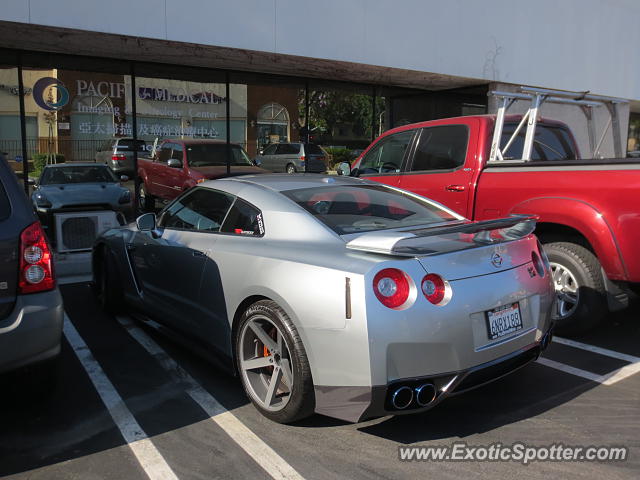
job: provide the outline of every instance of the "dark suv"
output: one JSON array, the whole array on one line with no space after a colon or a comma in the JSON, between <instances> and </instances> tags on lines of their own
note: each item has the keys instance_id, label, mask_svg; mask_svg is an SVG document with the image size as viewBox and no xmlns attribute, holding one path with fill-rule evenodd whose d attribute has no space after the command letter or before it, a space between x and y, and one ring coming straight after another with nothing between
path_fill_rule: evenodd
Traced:
<instances>
[{"instance_id":1,"label":"dark suv","mask_svg":"<svg viewBox=\"0 0 640 480\"><path fill-rule=\"evenodd\" d=\"M62 299L54 277L52 253L41 225L37 219L30 203L21 188L14 173L7 163L4 155L0 154L0 373L33 364L45 367L40 371L49 372L60 352L62 327L64 315Z\"/></svg>"}]
</instances>

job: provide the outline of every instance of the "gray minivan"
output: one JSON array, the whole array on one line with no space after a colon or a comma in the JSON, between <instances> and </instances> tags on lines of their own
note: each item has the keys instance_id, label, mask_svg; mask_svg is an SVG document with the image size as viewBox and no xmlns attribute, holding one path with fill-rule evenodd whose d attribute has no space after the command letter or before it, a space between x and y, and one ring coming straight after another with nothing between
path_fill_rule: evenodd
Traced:
<instances>
[{"instance_id":1,"label":"gray minivan","mask_svg":"<svg viewBox=\"0 0 640 480\"><path fill-rule=\"evenodd\" d=\"M139 157L148 155L148 146L144 140L133 140L133 138L122 137L106 141L98 150L95 157L96 163L103 163L109 165L114 172L118 174L127 174L133 176L133 152L137 149Z\"/></svg>"},{"instance_id":2,"label":"gray minivan","mask_svg":"<svg viewBox=\"0 0 640 480\"><path fill-rule=\"evenodd\" d=\"M284 172L292 174L298 172L325 173L327 170L327 159L325 153L318 145L302 143L278 143L266 146L261 154L256 157L256 164L265 169L274 172Z\"/></svg>"},{"instance_id":3,"label":"gray minivan","mask_svg":"<svg viewBox=\"0 0 640 480\"><path fill-rule=\"evenodd\" d=\"M56 284L53 268L52 253L41 224L37 219L30 203L3 155L0 156L0 373L30 365L44 366L40 371L50 376L61 348L61 338L64 314L62 298Z\"/></svg>"}]
</instances>

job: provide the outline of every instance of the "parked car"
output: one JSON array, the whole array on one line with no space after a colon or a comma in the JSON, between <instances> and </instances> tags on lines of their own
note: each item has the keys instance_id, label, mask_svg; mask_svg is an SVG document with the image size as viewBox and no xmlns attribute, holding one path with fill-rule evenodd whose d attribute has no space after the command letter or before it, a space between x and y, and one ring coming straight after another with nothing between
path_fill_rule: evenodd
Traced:
<instances>
[{"instance_id":1,"label":"parked car","mask_svg":"<svg viewBox=\"0 0 640 480\"><path fill-rule=\"evenodd\" d=\"M256 164L272 172L285 172L291 174L298 172L325 173L327 170L327 159L326 154L319 145L304 143L279 143L268 145L256 158Z\"/></svg>"},{"instance_id":2,"label":"parked car","mask_svg":"<svg viewBox=\"0 0 640 480\"><path fill-rule=\"evenodd\" d=\"M53 245L58 252L66 252L84 250L90 250L97 235L106 229L125 223L133 214L133 202L131 192L119 182L128 180L126 176L118 178L108 166L94 163L65 163L45 166L31 196L32 203Z\"/></svg>"},{"instance_id":3,"label":"parked car","mask_svg":"<svg viewBox=\"0 0 640 480\"><path fill-rule=\"evenodd\" d=\"M61 350L61 336L64 313L62 299L57 287L52 262L52 253L43 230L18 182L14 173L5 160L4 156L0 156L0 373L28 366L35 368L39 375L33 381L47 386L54 380L55 364Z\"/></svg>"},{"instance_id":4,"label":"parked car","mask_svg":"<svg viewBox=\"0 0 640 480\"><path fill-rule=\"evenodd\" d=\"M135 140L132 138L123 137L109 140L104 143L98 150L95 157L97 163L103 163L109 166L116 174L126 174L132 176L134 172L133 155L136 149L139 156L148 156L148 146L144 140Z\"/></svg>"},{"instance_id":5,"label":"parked car","mask_svg":"<svg viewBox=\"0 0 640 480\"><path fill-rule=\"evenodd\" d=\"M470 219L483 220L513 214L533 214L539 217L536 232L551 262L557 295L556 317L558 330L568 334L584 332L597 324L610 311L619 310L627 305L626 287L638 290L640 279L640 227L637 221L637 206L640 201L640 166L633 159L612 159L582 160L572 133L566 124L543 118L538 120L530 160L520 160L525 140L524 130L515 137L503 159L489 162L496 115L481 115L421 122L392 129L375 140L351 167L343 165L340 172L398 187L432 198ZM503 150L521 120L521 116L506 116L500 144Z\"/></svg>"},{"instance_id":6,"label":"parked car","mask_svg":"<svg viewBox=\"0 0 640 480\"><path fill-rule=\"evenodd\" d=\"M269 173L265 170L254 165L242 147L237 144L231 144L227 146L226 142L202 139L204 140L163 140L152 157L140 157L138 167L138 173L141 183L138 203L140 211L149 211L154 208L156 199L171 200L190 188L205 180L250 174ZM231 155L229 172L227 168L228 151Z\"/></svg>"},{"instance_id":7,"label":"parked car","mask_svg":"<svg viewBox=\"0 0 640 480\"><path fill-rule=\"evenodd\" d=\"M391 414L423 411L452 396L506 374L536 358L551 340L551 312L554 295L548 264L535 237L530 234L536 222L528 216L475 223L432 201L398 189L362 180L327 176L257 175L204 182L173 201L157 217L152 213L137 218L137 223L105 232L96 243L93 256L95 283L102 307L115 312L126 304L155 321L200 352L214 353L232 371L235 364L248 397L263 415L278 422L291 422L316 412L350 421Z\"/></svg>"}]
</instances>

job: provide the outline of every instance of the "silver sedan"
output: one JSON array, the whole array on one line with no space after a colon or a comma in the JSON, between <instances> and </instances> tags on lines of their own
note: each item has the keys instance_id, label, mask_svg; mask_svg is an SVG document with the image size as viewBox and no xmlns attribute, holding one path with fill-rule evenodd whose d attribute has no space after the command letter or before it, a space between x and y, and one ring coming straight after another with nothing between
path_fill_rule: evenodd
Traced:
<instances>
[{"instance_id":1,"label":"silver sedan","mask_svg":"<svg viewBox=\"0 0 640 480\"><path fill-rule=\"evenodd\" d=\"M316 412L349 421L359 421L370 417L423 411L454 395L494 380L536 359L551 339L553 290L547 260L532 232L536 220L527 216L473 223L437 203L405 191L359 179L312 175L262 175L231 178L201 183L172 202L157 217L149 213L138 218L136 224L108 231L95 243L93 260L96 291L104 309L115 311L127 304L150 318L198 352L213 358L239 376L250 400L263 415L277 422L292 422Z\"/></svg>"}]
</instances>

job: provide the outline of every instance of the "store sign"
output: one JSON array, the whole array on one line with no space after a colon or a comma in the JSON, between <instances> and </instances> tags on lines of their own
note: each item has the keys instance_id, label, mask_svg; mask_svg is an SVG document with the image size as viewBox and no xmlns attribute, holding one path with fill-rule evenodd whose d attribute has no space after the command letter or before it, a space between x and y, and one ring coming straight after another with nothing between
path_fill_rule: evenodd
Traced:
<instances>
[{"instance_id":1,"label":"store sign","mask_svg":"<svg viewBox=\"0 0 640 480\"><path fill-rule=\"evenodd\" d=\"M138 87L138 97L142 100L147 100L184 103L205 104L221 104L225 102L225 98L219 96L212 92L205 92L189 93L183 89L171 90L164 88Z\"/></svg>"},{"instance_id":2,"label":"store sign","mask_svg":"<svg viewBox=\"0 0 640 480\"><path fill-rule=\"evenodd\" d=\"M68 102L70 97L69 92L62 82L55 78L51 77L43 77L36 81L33 87L33 97L36 104L41 108L48 111L57 111L64 107ZM57 91L57 101L53 101L54 95L54 91Z\"/></svg>"},{"instance_id":3,"label":"store sign","mask_svg":"<svg viewBox=\"0 0 640 480\"><path fill-rule=\"evenodd\" d=\"M192 127L194 126L185 127L178 125L167 125L156 123L145 123L138 123L138 136L173 137L180 137L184 136L189 137L218 138L221 134L213 127L208 126ZM131 123L123 123L119 124L100 122L80 122L78 126L78 134L86 135L131 136L133 132Z\"/></svg>"}]
</instances>

